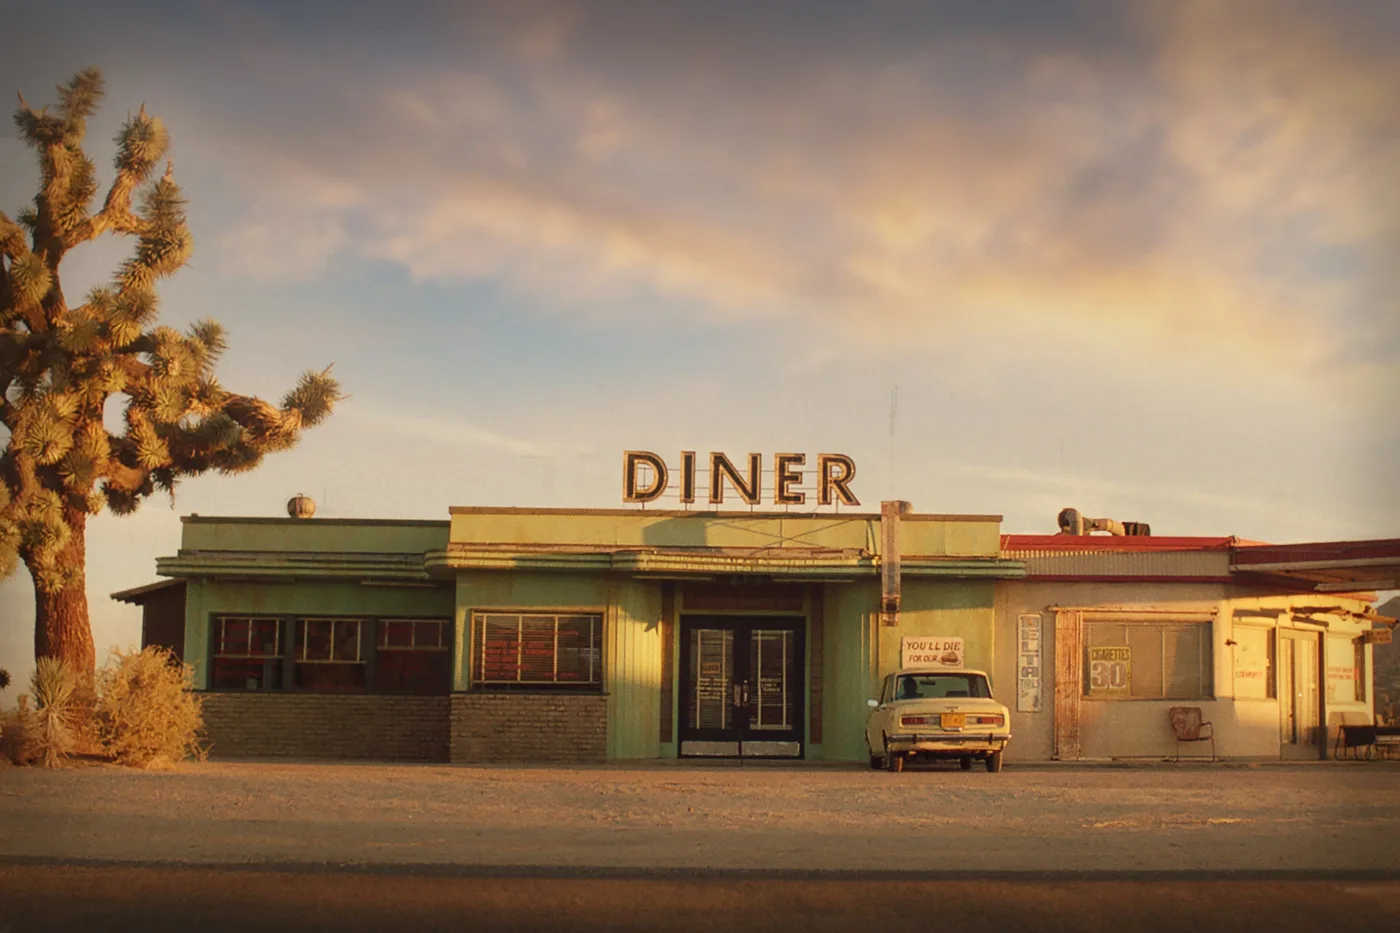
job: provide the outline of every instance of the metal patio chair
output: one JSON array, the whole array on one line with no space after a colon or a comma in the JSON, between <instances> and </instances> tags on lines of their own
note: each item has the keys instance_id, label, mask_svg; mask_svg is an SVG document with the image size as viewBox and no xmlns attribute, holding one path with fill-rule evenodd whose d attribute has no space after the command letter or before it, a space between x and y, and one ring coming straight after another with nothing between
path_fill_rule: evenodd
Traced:
<instances>
[{"instance_id":1,"label":"metal patio chair","mask_svg":"<svg viewBox=\"0 0 1400 933\"><path fill-rule=\"evenodd\" d=\"M1180 762L1180 746L1182 742L1209 741L1211 745L1211 762L1216 760L1212 722L1203 721L1203 713L1200 707L1172 707L1169 711L1171 725L1176 737L1176 761Z\"/></svg>"}]
</instances>

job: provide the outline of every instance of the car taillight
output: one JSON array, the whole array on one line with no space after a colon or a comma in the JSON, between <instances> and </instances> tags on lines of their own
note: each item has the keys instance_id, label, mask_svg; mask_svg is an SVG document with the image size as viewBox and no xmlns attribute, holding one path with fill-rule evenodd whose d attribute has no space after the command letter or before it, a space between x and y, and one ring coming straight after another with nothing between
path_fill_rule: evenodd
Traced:
<instances>
[{"instance_id":1,"label":"car taillight","mask_svg":"<svg viewBox=\"0 0 1400 933\"><path fill-rule=\"evenodd\" d=\"M920 716L905 716L901 718L901 725L908 726L926 725L931 722L930 717Z\"/></svg>"},{"instance_id":2,"label":"car taillight","mask_svg":"<svg viewBox=\"0 0 1400 933\"><path fill-rule=\"evenodd\" d=\"M976 715L968 717L968 722L972 724L996 726L1000 726L1004 724L1004 716L1000 714L995 714L991 715Z\"/></svg>"}]
</instances>

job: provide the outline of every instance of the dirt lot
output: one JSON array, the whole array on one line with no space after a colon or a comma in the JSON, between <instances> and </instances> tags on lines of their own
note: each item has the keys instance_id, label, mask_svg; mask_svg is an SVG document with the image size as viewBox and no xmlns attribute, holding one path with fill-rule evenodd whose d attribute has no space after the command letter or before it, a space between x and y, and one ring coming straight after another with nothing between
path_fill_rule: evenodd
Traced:
<instances>
[{"instance_id":1,"label":"dirt lot","mask_svg":"<svg viewBox=\"0 0 1400 933\"><path fill-rule=\"evenodd\" d=\"M987 872L1089 872L1207 871L1400 874L1400 762L1252 766L1009 767L999 775L941 769L894 774L834 766L693 766L654 762L627 767L551 768L225 762L189 765L167 772L139 772L104 766L0 770L0 860L81 862L276 863L400 866L546 866L569 869Z\"/></svg>"}]
</instances>

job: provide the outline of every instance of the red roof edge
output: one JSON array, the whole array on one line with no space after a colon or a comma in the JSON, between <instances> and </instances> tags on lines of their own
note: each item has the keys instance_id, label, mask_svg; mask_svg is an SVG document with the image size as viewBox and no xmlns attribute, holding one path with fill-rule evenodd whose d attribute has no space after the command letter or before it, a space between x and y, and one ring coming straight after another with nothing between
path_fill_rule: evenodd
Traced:
<instances>
[{"instance_id":1,"label":"red roof edge","mask_svg":"<svg viewBox=\"0 0 1400 933\"><path fill-rule=\"evenodd\" d=\"M1036 535L1006 534L1001 536L1001 548L1002 552L1023 550L1084 551L1131 551L1196 550L1225 551L1238 544L1238 539L1230 537L1082 535L1046 534Z\"/></svg>"},{"instance_id":2,"label":"red roof edge","mask_svg":"<svg viewBox=\"0 0 1400 933\"><path fill-rule=\"evenodd\" d=\"M1400 560L1400 539L1373 539L1367 540L1301 543L1281 545L1255 545L1236 547L1234 562L1237 566L1256 564L1362 560Z\"/></svg>"}]
</instances>

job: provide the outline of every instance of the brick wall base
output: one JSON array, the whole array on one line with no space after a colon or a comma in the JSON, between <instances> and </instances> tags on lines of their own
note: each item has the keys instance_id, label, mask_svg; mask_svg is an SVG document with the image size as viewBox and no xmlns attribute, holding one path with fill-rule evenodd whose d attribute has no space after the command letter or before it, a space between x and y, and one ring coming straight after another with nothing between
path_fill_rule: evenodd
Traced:
<instances>
[{"instance_id":1,"label":"brick wall base","mask_svg":"<svg viewBox=\"0 0 1400 933\"><path fill-rule=\"evenodd\" d=\"M213 758L274 757L346 758L444 761L448 760L450 703L447 696L411 696L243 693L203 693L205 730Z\"/></svg>"},{"instance_id":2,"label":"brick wall base","mask_svg":"<svg viewBox=\"0 0 1400 933\"><path fill-rule=\"evenodd\" d=\"M450 758L455 763L516 763L520 762L601 763L607 758L607 702L605 697L597 695L467 693L451 696Z\"/></svg>"}]
</instances>

